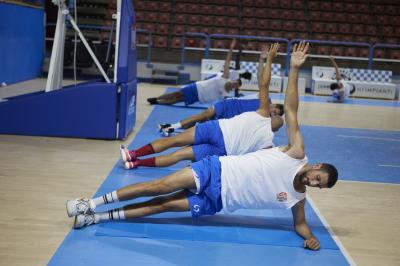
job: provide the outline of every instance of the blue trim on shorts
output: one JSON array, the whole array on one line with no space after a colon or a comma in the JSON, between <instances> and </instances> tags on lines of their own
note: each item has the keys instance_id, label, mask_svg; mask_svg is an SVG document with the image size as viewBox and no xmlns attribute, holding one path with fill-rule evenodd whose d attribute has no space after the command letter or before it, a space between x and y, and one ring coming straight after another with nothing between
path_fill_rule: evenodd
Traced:
<instances>
[{"instance_id":1,"label":"blue trim on shorts","mask_svg":"<svg viewBox=\"0 0 400 266\"><path fill-rule=\"evenodd\" d=\"M199 161L205 157L215 155L222 156L226 155L226 151L225 146L223 135L221 128L220 128L218 120L212 120L202 123L197 123L195 126L195 136L194 143L192 147L195 159L195 161Z\"/></svg>"},{"instance_id":2,"label":"blue trim on shorts","mask_svg":"<svg viewBox=\"0 0 400 266\"><path fill-rule=\"evenodd\" d=\"M237 115L244 113L244 112L255 111L259 108L259 103L260 105L259 99L251 99L247 100L243 99L228 99L217 102L214 106L215 114L215 118L218 119L226 119L231 118Z\"/></svg>"},{"instance_id":3,"label":"blue trim on shorts","mask_svg":"<svg viewBox=\"0 0 400 266\"><path fill-rule=\"evenodd\" d=\"M218 212L222 209L221 188L221 164L219 160L218 156L210 156L198 162L193 163L192 166L193 171L196 173L199 179L200 183L198 194L193 193L189 191L187 193L187 198L189 202L189 205L192 216L196 218L203 215L212 215Z\"/></svg>"},{"instance_id":4,"label":"blue trim on shorts","mask_svg":"<svg viewBox=\"0 0 400 266\"><path fill-rule=\"evenodd\" d=\"M187 105L189 105L199 101L198 92L197 86L195 82L187 85L181 89L182 95L183 93L184 103Z\"/></svg>"}]
</instances>

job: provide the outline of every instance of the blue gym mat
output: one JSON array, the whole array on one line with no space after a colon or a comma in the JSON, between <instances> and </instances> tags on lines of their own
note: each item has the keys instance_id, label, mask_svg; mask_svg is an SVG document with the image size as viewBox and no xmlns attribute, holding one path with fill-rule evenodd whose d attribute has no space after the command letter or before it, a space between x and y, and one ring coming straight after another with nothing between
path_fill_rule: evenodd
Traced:
<instances>
[{"instance_id":1,"label":"blue gym mat","mask_svg":"<svg viewBox=\"0 0 400 266\"><path fill-rule=\"evenodd\" d=\"M191 220L189 212L179 213L165 213L129 222L114 222L91 226L80 230L71 230L50 261L49 265L115 265L119 263L128 263L134 265L284 265L349 265L336 244L311 207L307 203L306 210L307 220L315 234L321 242L321 250L317 252L302 249L302 240L293 230L291 214L290 210L241 210L232 214L223 214ZM119 160L94 196L98 196L129 184L151 180L168 174L189 164L189 162L181 162L171 167L165 168L141 168L127 171L123 169ZM136 148L158 138L157 123L173 119L177 121L188 116L199 112L199 110L188 108L172 108L168 106L156 106L129 148ZM277 142L283 142L284 133L282 129L277 135ZM146 197L122 204L146 200ZM302 130L313 132L313 127L308 128ZM111 206L104 206L99 211L105 210ZM111 207L117 207L123 205L119 203ZM316 155L309 153L310 158Z\"/></svg>"}]
</instances>

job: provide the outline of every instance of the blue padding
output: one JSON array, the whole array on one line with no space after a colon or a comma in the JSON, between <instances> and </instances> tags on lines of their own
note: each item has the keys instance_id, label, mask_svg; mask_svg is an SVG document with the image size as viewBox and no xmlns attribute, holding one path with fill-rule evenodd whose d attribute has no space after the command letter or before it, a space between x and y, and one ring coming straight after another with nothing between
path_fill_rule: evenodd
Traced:
<instances>
[{"instance_id":1,"label":"blue padding","mask_svg":"<svg viewBox=\"0 0 400 266\"><path fill-rule=\"evenodd\" d=\"M32 8L19 5L4 3L0 3L0 77L0 81L9 84L31 79L40 76L42 72L42 67L44 56L44 9Z\"/></svg>"},{"instance_id":2,"label":"blue padding","mask_svg":"<svg viewBox=\"0 0 400 266\"><path fill-rule=\"evenodd\" d=\"M116 139L116 134L117 88L115 84L111 84L94 82L89 82L45 93L43 92L29 94L12 98L5 102L0 103L0 134L13 134L30 135L93 138L112 139Z\"/></svg>"},{"instance_id":3,"label":"blue padding","mask_svg":"<svg viewBox=\"0 0 400 266\"><path fill-rule=\"evenodd\" d=\"M118 60L117 83L128 83L136 79L137 73L136 52L136 38L135 15L132 3L132 1L128 0L121 0L121 18L119 38L118 56Z\"/></svg>"},{"instance_id":4,"label":"blue padding","mask_svg":"<svg viewBox=\"0 0 400 266\"><path fill-rule=\"evenodd\" d=\"M306 209L307 219L314 233L320 238L322 248L318 253L301 248L302 240L293 230L292 221L290 210L269 210L257 211L241 210L231 215L223 215L203 217L194 221L190 216L189 212L175 213L165 213L146 218L138 219L130 223L115 222L106 224L96 225L80 230L71 230L49 263L49 265L116 265L128 262L133 265L246 265L348 265L345 258L336 245L312 209L307 204ZM189 162L181 162L171 167L165 168L142 168L128 171L123 169L119 161L96 193L97 196L130 184L147 181L167 175L186 165ZM129 148L135 148L148 143L158 137L157 128L157 123L171 119L178 120L197 113L196 109L182 109L178 112L169 106L156 106ZM122 203L125 204L146 200L146 198ZM112 207L123 206L120 202ZM105 206L98 211L105 211Z\"/></svg>"},{"instance_id":5,"label":"blue padding","mask_svg":"<svg viewBox=\"0 0 400 266\"><path fill-rule=\"evenodd\" d=\"M119 132L118 138L123 139L132 131L134 126L136 122L136 112L137 90L137 83L136 79L128 83L121 84L121 88L119 104Z\"/></svg>"}]
</instances>

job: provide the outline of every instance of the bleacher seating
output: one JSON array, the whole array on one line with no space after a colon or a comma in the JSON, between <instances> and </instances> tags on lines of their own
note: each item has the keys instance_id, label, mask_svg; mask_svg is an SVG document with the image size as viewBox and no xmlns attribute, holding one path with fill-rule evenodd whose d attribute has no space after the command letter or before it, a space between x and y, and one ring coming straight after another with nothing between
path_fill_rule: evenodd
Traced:
<instances>
[{"instance_id":1,"label":"bleacher seating","mask_svg":"<svg viewBox=\"0 0 400 266\"><path fill-rule=\"evenodd\" d=\"M352 42L400 44L400 2L395 0L340 0L336 1L326 0L211 0L204 1L190 0L133 0L136 13L137 28L148 29L153 35L153 43L155 48L169 48L180 49L182 45L182 35L186 32L202 32L208 34L215 34L248 35L278 37L292 39L309 39ZM115 12L116 0L82 0L77 2L78 8L78 23L88 25L110 27L112 22L111 16ZM325 45L314 45L313 53L324 55L334 54L344 56L367 57L369 53L365 47L351 47L347 49ZM394 59L399 59L399 50L387 48L376 49L374 55L379 58ZM85 29L83 34L93 40L108 40L108 30ZM204 41L199 38L185 40L190 47L204 47ZM226 48L230 41L219 39L211 42L211 47L218 48ZM260 47L258 41L247 41L244 49L256 50ZM139 33L137 39L139 44L145 44L149 41L146 34Z\"/></svg>"}]
</instances>

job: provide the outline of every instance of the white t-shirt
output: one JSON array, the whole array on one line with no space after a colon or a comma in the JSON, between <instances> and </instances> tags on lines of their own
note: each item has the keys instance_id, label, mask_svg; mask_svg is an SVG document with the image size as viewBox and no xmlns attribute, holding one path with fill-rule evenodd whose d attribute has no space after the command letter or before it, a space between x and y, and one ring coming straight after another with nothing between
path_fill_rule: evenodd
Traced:
<instances>
[{"instance_id":1,"label":"white t-shirt","mask_svg":"<svg viewBox=\"0 0 400 266\"><path fill-rule=\"evenodd\" d=\"M352 86L348 83L342 79L337 83L342 84L343 84L343 85L342 89L338 89L334 90L333 92L334 94L338 94L339 96L339 92L342 90L344 91L344 97L343 101L344 100L348 98L350 94L351 89L352 91Z\"/></svg>"},{"instance_id":2,"label":"white t-shirt","mask_svg":"<svg viewBox=\"0 0 400 266\"><path fill-rule=\"evenodd\" d=\"M270 117L264 117L254 111L252 112L246 112L229 119L219 119L218 122L222 132L227 155L240 155L255 151L272 146L273 146L273 141L274 134L272 130L271 119Z\"/></svg>"},{"instance_id":3,"label":"white t-shirt","mask_svg":"<svg viewBox=\"0 0 400 266\"><path fill-rule=\"evenodd\" d=\"M206 80L198 81L196 83L198 94L200 104L201 103L207 103L222 99L226 96L228 96L228 94L225 90L225 85L229 80L225 78L222 77L223 73L219 73L214 77Z\"/></svg>"},{"instance_id":4,"label":"white t-shirt","mask_svg":"<svg viewBox=\"0 0 400 266\"><path fill-rule=\"evenodd\" d=\"M231 212L241 208L252 209L272 209L283 208L287 209L292 207L298 202L305 198L305 193L300 193L295 190L293 184L294 179L299 170L308 162L307 156L303 160L294 159L277 148L265 149L239 156L227 156L219 157L221 164L221 197L224 211Z\"/></svg>"}]
</instances>

